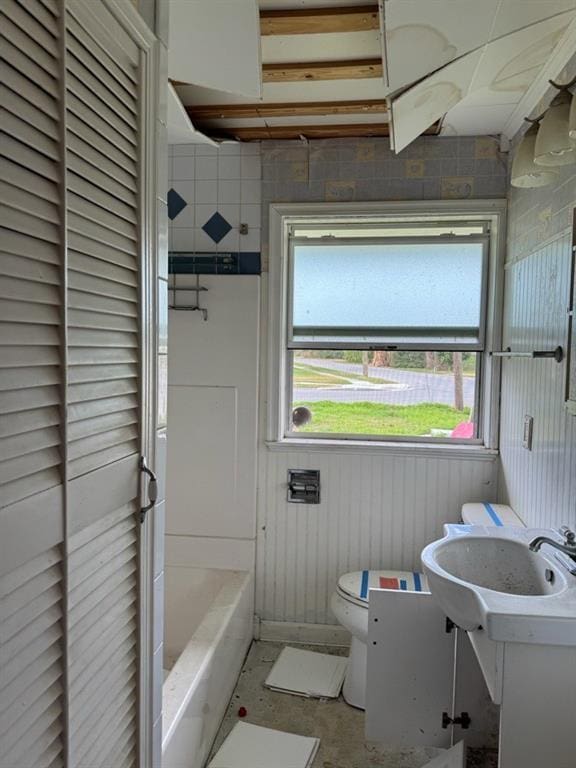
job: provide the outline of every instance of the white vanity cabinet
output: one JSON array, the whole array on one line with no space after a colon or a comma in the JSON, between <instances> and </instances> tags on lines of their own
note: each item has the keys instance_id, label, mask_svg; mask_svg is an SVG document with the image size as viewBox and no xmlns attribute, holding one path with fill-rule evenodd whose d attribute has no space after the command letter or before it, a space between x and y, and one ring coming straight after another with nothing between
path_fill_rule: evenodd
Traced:
<instances>
[{"instance_id":1,"label":"white vanity cabinet","mask_svg":"<svg viewBox=\"0 0 576 768\"><path fill-rule=\"evenodd\" d=\"M367 664L366 727L366 740L389 746L430 746L446 748L461 740L471 747L496 747L498 731L498 709L492 701L475 654L467 635L449 622L430 594L389 590L370 590Z\"/></svg>"}]
</instances>

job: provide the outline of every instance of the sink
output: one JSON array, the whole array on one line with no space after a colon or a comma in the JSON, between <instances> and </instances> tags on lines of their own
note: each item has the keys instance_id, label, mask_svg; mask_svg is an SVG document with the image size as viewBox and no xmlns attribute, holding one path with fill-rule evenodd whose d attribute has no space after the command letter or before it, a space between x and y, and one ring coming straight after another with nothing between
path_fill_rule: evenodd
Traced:
<instances>
[{"instance_id":1,"label":"sink","mask_svg":"<svg viewBox=\"0 0 576 768\"><path fill-rule=\"evenodd\" d=\"M555 536L554 532L535 529L446 525L444 538L430 544L422 551L422 562L433 596L447 615L459 626L468 631L484 629L490 638L497 641L576 646L576 578L563 563L554 557L554 550L533 552L528 547L529 542L539 535Z\"/></svg>"}]
</instances>

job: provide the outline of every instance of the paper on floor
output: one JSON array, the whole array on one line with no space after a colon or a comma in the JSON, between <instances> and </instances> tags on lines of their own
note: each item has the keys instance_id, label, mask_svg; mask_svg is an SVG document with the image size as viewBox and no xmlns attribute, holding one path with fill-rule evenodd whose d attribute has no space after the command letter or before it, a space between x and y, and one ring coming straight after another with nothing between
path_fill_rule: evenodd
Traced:
<instances>
[{"instance_id":1,"label":"paper on floor","mask_svg":"<svg viewBox=\"0 0 576 768\"><path fill-rule=\"evenodd\" d=\"M245 723L237 723L215 756L209 764L208 768L310 768L320 744L320 740L312 737L305 737Z\"/></svg>"},{"instance_id":2,"label":"paper on floor","mask_svg":"<svg viewBox=\"0 0 576 768\"><path fill-rule=\"evenodd\" d=\"M265 686L277 691L310 697L325 698L337 698L343 683L348 662L347 658L328 654L324 654L290 647L285 647L279 656L265 682Z\"/></svg>"}]
</instances>

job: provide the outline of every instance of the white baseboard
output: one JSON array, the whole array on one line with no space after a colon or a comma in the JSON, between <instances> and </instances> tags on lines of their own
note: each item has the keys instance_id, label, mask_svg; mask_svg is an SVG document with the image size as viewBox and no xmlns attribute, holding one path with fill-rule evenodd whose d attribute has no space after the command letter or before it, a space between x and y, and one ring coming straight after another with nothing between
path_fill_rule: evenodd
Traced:
<instances>
[{"instance_id":1,"label":"white baseboard","mask_svg":"<svg viewBox=\"0 0 576 768\"><path fill-rule=\"evenodd\" d=\"M338 625L312 624L260 620L256 619L258 630L255 634L261 641L334 646L349 646L351 641L350 632Z\"/></svg>"}]
</instances>

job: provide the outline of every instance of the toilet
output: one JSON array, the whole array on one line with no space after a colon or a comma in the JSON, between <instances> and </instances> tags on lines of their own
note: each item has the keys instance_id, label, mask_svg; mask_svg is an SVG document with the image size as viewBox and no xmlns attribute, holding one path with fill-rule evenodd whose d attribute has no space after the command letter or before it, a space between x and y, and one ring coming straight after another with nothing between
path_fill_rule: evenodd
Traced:
<instances>
[{"instance_id":1,"label":"toilet","mask_svg":"<svg viewBox=\"0 0 576 768\"><path fill-rule=\"evenodd\" d=\"M350 705L360 709L365 709L369 593L371 589L398 590L408 592L429 592L427 580L423 573L391 570L363 570L344 574L339 579L331 600L331 609L338 622L351 633L352 637L348 667L342 691L345 701ZM463 504L461 516L464 524L484 526L525 526L522 521L510 507L506 505L483 502Z\"/></svg>"}]
</instances>

